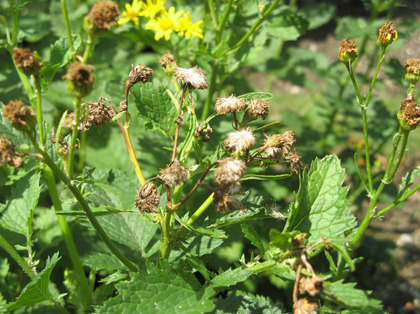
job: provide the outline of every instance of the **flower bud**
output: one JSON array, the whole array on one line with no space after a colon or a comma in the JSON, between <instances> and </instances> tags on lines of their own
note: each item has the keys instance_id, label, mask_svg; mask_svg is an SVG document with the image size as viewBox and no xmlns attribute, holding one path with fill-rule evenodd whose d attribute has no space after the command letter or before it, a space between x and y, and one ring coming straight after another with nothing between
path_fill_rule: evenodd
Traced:
<instances>
[{"instance_id":1,"label":"flower bud","mask_svg":"<svg viewBox=\"0 0 420 314\"><path fill-rule=\"evenodd\" d=\"M21 100L11 100L3 109L3 116L6 120L10 121L14 128L23 132L33 132L34 128L36 124L36 115L34 109L30 106L25 105Z\"/></svg>"},{"instance_id":2,"label":"flower bud","mask_svg":"<svg viewBox=\"0 0 420 314\"><path fill-rule=\"evenodd\" d=\"M197 67L190 68L184 68L176 67L174 71L174 75L177 80L186 85L191 89L207 89L209 86L207 79L203 71L196 66Z\"/></svg>"},{"instance_id":3,"label":"flower bud","mask_svg":"<svg viewBox=\"0 0 420 314\"><path fill-rule=\"evenodd\" d=\"M302 295L306 293L313 297L320 293L322 289L323 280L321 277L317 276L314 276L310 277L304 277L300 279L299 284L299 291Z\"/></svg>"},{"instance_id":4,"label":"flower bud","mask_svg":"<svg viewBox=\"0 0 420 314\"><path fill-rule=\"evenodd\" d=\"M140 210L142 214L147 213L156 212L160 202L160 195L155 185L151 183L147 183L140 188L139 188L137 192L137 196L135 202L135 206Z\"/></svg>"},{"instance_id":5,"label":"flower bud","mask_svg":"<svg viewBox=\"0 0 420 314\"><path fill-rule=\"evenodd\" d=\"M181 166L179 161L175 159L173 162L164 169L161 169L160 174L161 172L160 178L163 182L170 186L182 184L186 182L188 174L188 170Z\"/></svg>"},{"instance_id":6,"label":"flower bud","mask_svg":"<svg viewBox=\"0 0 420 314\"><path fill-rule=\"evenodd\" d=\"M416 85L416 84L420 78L420 59L416 58L411 58L406 60L405 71L405 79L409 81L412 85Z\"/></svg>"},{"instance_id":7,"label":"flower bud","mask_svg":"<svg viewBox=\"0 0 420 314\"><path fill-rule=\"evenodd\" d=\"M218 98L215 105L215 108L218 114L226 114L233 113L239 111L244 108L245 108L246 104L246 99L244 98L238 98L232 94L230 97L224 98Z\"/></svg>"},{"instance_id":8,"label":"flower bud","mask_svg":"<svg viewBox=\"0 0 420 314\"><path fill-rule=\"evenodd\" d=\"M30 51L29 49L23 48L15 48L13 49L14 55L13 53L13 58L19 70L21 70L24 74L29 75L39 75L41 70L42 64Z\"/></svg>"},{"instance_id":9,"label":"flower bud","mask_svg":"<svg viewBox=\"0 0 420 314\"><path fill-rule=\"evenodd\" d=\"M69 90L77 96L83 97L89 94L92 90L95 79L93 73L96 69L92 66L87 64L72 63L70 66L66 74L61 79L67 80L66 85Z\"/></svg>"},{"instance_id":10,"label":"flower bud","mask_svg":"<svg viewBox=\"0 0 420 314\"><path fill-rule=\"evenodd\" d=\"M16 168L19 168L23 166L23 158L19 155L15 146L13 142L8 138L4 136L0 136L0 167L7 163L10 166L12 166Z\"/></svg>"},{"instance_id":11,"label":"flower bud","mask_svg":"<svg viewBox=\"0 0 420 314\"><path fill-rule=\"evenodd\" d=\"M383 24L381 28L379 30L379 34L377 42L385 46L387 46L393 42L394 41L398 39L398 34L392 22L388 22Z\"/></svg>"},{"instance_id":12,"label":"flower bud","mask_svg":"<svg viewBox=\"0 0 420 314\"><path fill-rule=\"evenodd\" d=\"M178 67L176 59L174 55L169 53L167 53L161 57L160 61L159 61L166 74L171 77L174 75L175 68L177 68Z\"/></svg>"},{"instance_id":13,"label":"flower bud","mask_svg":"<svg viewBox=\"0 0 420 314\"><path fill-rule=\"evenodd\" d=\"M87 18L89 25L89 30L96 29L107 33L118 20L119 16L119 10L117 4L111 1L99 1L94 4L88 14Z\"/></svg>"},{"instance_id":14,"label":"flower bud","mask_svg":"<svg viewBox=\"0 0 420 314\"><path fill-rule=\"evenodd\" d=\"M341 45L339 49L339 58L343 63L348 64L355 61L354 60L358 57L358 51L355 44L353 40L347 38L341 41Z\"/></svg>"}]
</instances>

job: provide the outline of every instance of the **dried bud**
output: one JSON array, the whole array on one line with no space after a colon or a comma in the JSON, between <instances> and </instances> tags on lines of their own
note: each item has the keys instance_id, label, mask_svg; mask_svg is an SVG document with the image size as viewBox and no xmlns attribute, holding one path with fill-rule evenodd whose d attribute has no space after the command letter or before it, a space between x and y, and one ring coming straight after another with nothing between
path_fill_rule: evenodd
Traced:
<instances>
[{"instance_id":1,"label":"dried bud","mask_svg":"<svg viewBox=\"0 0 420 314\"><path fill-rule=\"evenodd\" d=\"M167 53L161 57L160 61L159 61L166 74L169 76L173 76L174 74L175 68L177 68L177 62L174 55Z\"/></svg>"},{"instance_id":2,"label":"dried bud","mask_svg":"<svg viewBox=\"0 0 420 314\"><path fill-rule=\"evenodd\" d=\"M25 74L28 75L39 75L42 64L30 51L29 49L23 48L14 48L13 51L14 52L13 57L17 67Z\"/></svg>"},{"instance_id":3,"label":"dried bud","mask_svg":"<svg viewBox=\"0 0 420 314\"><path fill-rule=\"evenodd\" d=\"M128 101L124 100L120 102L119 109L118 108L119 112L127 111L128 109L127 102Z\"/></svg>"},{"instance_id":4,"label":"dried bud","mask_svg":"<svg viewBox=\"0 0 420 314\"><path fill-rule=\"evenodd\" d=\"M215 172L215 183L222 186L234 184L239 182L240 178L244 175L246 168L245 162L232 158L226 158L218 161L219 165Z\"/></svg>"},{"instance_id":5,"label":"dried bud","mask_svg":"<svg viewBox=\"0 0 420 314\"><path fill-rule=\"evenodd\" d=\"M241 130L229 133L227 138L226 138L224 142L225 148L231 151L235 151L243 155L245 151L253 148L255 141L255 137L252 132L250 128L246 128Z\"/></svg>"},{"instance_id":6,"label":"dried bud","mask_svg":"<svg viewBox=\"0 0 420 314\"><path fill-rule=\"evenodd\" d=\"M160 202L160 195L155 185L151 183L147 183L140 188L139 188L137 192L137 196L135 201L135 205L144 215L145 211L147 213L156 212Z\"/></svg>"},{"instance_id":7,"label":"dried bud","mask_svg":"<svg viewBox=\"0 0 420 314\"><path fill-rule=\"evenodd\" d=\"M23 158L20 157L14 144L10 139L4 136L0 136L0 167L7 163L10 166L12 166L16 168L19 168L23 166Z\"/></svg>"},{"instance_id":8,"label":"dried bud","mask_svg":"<svg viewBox=\"0 0 420 314\"><path fill-rule=\"evenodd\" d=\"M401 103L400 109L398 115L400 119L400 123L404 128L404 124L408 124L408 128L413 129L419 124L420 124L420 108L417 104L414 98L415 97L408 97L410 98L403 99Z\"/></svg>"},{"instance_id":9,"label":"dried bud","mask_svg":"<svg viewBox=\"0 0 420 314\"><path fill-rule=\"evenodd\" d=\"M177 80L188 86L188 88L192 89L196 88L197 89L207 89L209 86L207 79L203 71L196 66L197 67L190 68L184 68L176 67L174 71L174 75Z\"/></svg>"},{"instance_id":10,"label":"dried bud","mask_svg":"<svg viewBox=\"0 0 420 314\"><path fill-rule=\"evenodd\" d=\"M386 46L390 44L394 41L398 39L398 34L392 22L388 22L383 24L381 28L379 30L379 36L377 42L381 44Z\"/></svg>"},{"instance_id":11,"label":"dried bud","mask_svg":"<svg viewBox=\"0 0 420 314\"><path fill-rule=\"evenodd\" d=\"M230 97L224 98L218 98L215 105L216 110L218 114L227 114L236 112L246 107L246 99L244 98L238 98L232 94Z\"/></svg>"},{"instance_id":12,"label":"dried bud","mask_svg":"<svg viewBox=\"0 0 420 314\"><path fill-rule=\"evenodd\" d=\"M178 160L175 159L173 162L164 169L161 169L160 174L161 172L160 178L163 182L170 186L182 184L186 182L188 174L188 170L181 166Z\"/></svg>"},{"instance_id":13,"label":"dried bud","mask_svg":"<svg viewBox=\"0 0 420 314\"><path fill-rule=\"evenodd\" d=\"M68 89L72 92L81 97L85 96L90 93L93 87L93 84L95 80L93 74L95 70L93 66L86 64L73 63L70 66L66 74L61 78L68 81L66 83Z\"/></svg>"},{"instance_id":14,"label":"dried bud","mask_svg":"<svg viewBox=\"0 0 420 314\"><path fill-rule=\"evenodd\" d=\"M298 299L296 303L293 306L293 314L317 314L318 312L319 306L318 302L310 298L304 298Z\"/></svg>"},{"instance_id":15,"label":"dried bud","mask_svg":"<svg viewBox=\"0 0 420 314\"><path fill-rule=\"evenodd\" d=\"M139 64L138 65L134 67L132 64L132 69L129 74L126 81L126 95L128 95L128 92L131 88L133 86L137 83L141 81L142 82L148 82L151 78L154 73L154 71L150 68L146 66Z\"/></svg>"},{"instance_id":16,"label":"dried bud","mask_svg":"<svg viewBox=\"0 0 420 314\"><path fill-rule=\"evenodd\" d=\"M339 49L339 59L344 63L348 64L349 62L353 62L358 56L358 51L355 44L353 40L347 38L341 41L341 45Z\"/></svg>"},{"instance_id":17,"label":"dried bud","mask_svg":"<svg viewBox=\"0 0 420 314\"><path fill-rule=\"evenodd\" d=\"M281 151L282 149L284 155L288 155L291 151L295 151L295 147L294 147L296 140L293 131L286 131L280 134L275 134L271 136L266 135L266 139L264 143L264 147L267 148L269 147L274 148L281 148Z\"/></svg>"},{"instance_id":18,"label":"dried bud","mask_svg":"<svg viewBox=\"0 0 420 314\"><path fill-rule=\"evenodd\" d=\"M405 71L405 79L409 81L414 85L417 83L420 78L420 59L416 58L411 58L406 60Z\"/></svg>"},{"instance_id":19,"label":"dried bud","mask_svg":"<svg viewBox=\"0 0 420 314\"><path fill-rule=\"evenodd\" d=\"M277 162L281 161L283 156L282 155L282 151L281 149L277 147L272 147L268 146L264 148L264 152L267 158L270 160Z\"/></svg>"},{"instance_id":20,"label":"dried bud","mask_svg":"<svg viewBox=\"0 0 420 314\"><path fill-rule=\"evenodd\" d=\"M25 105L21 100L11 100L3 109L3 116L6 120L10 121L13 127L18 130L25 132L32 132L33 128L36 124L36 115L34 109L30 106Z\"/></svg>"},{"instance_id":21,"label":"dried bud","mask_svg":"<svg viewBox=\"0 0 420 314\"><path fill-rule=\"evenodd\" d=\"M214 203L218 212L225 213L229 210L240 209L244 207L237 198L241 193L241 186L239 182L228 185L219 185L215 192L213 204Z\"/></svg>"},{"instance_id":22,"label":"dried bud","mask_svg":"<svg viewBox=\"0 0 420 314\"><path fill-rule=\"evenodd\" d=\"M200 125L197 126L195 131L194 133L194 137L198 137L202 136L202 140L207 143L210 139L209 134L210 134L214 131L213 130L210 126L207 121L203 121Z\"/></svg>"},{"instance_id":23,"label":"dried bud","mask_svg":"<svg viewBox=\"0 0 420 314\"><path fill-rule=\"evenodd\" d=\"M291 167L293 172L298 173L299 173L300 170L306 167L306 166L302 161L302 157L297 155L296 153L292 153L291 155L285 157L286 162L288 162Z\"/></svg>"},{"instance_id":24,"label":"dried bud","mask_svg":"<svg viewBox=\"0 0 420 314\"><path fill-rule=\"evenodd\" d=\"M118 21L119 15L119 10L117 4L111 1L99 1L94 4L88 15L89 24L89 29L97 29L102 31L107 32L111 29L114 23Z\"/></svg>"},{"instance_id":25,"label":"dried bud","mask_svg":"<svg viewBox=\"0 0 420 314\"><path fill-rule=\"evenodd\" d=\"M88 131L93 124L97 126L102 125L107 123L115 116L115 112L113 111L111 107L107 106L104 102L105 98L99 98L98 102L90 101L81 105L81 108L86 110L85 111L86 116L80 124L78 128L82 131Z\"/></svg>"},{"instance_id":26,"label":"dried bud","mask_svg":"<svg viewBox=\"0 0 420 314\"><path fill-rule=\"evenodd\" d=\"M320 293L322 289L323 280L321 277L317 276L314 276L310 277L304 277L300 279L299 284L299 291L302 295L306 293L313 297Z\"/></svg>"},{"instance_id":27,"label":"dried bud","mask_svg":"<svg viewBox=\"0 0 420 314\"><path fill-rule=\"evenodd\" d=\"M269 110L268 101L264 101L258 98L253 98L248 105L247 109L247 113L256 118L260 118L264 119L267 115Z\"/></svg>"}]
</instances>

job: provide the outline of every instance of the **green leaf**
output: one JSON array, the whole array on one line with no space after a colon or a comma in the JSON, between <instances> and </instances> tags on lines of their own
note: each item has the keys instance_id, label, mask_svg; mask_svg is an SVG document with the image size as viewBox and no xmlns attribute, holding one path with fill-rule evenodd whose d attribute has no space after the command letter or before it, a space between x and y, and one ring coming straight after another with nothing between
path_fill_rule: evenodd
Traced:
<instances>
[{"instance_id":1,"label":"green leaf","mask_svg":"<svg viewBox=\"0 0 420 314\"><path fill-rule=\"evenodd\" d=\"M266 92L253 92L251 93L247 93L239 96L236 98L245 98L247 102L248 102L253 99L256 98L260 99L264 101L268 101L274 96L270 93Z\"/></svg>"},{"instance_id":2,"label":"green leaf","mask_svg":"<svg viewBox=\"0 0 420 314\"><path fill-rule=\"evenodd\" d=\"M308 28L309 22L304 18L296 13L291 9L286 9L281 12L281 14L275 18L273 18L271 23L267 27L268 34L278 39L281 39L285 41L292 41L298 39L301 35L305 33Z\"/></svg>"},{"instance_id":3,"label":"green leaf","mask_svg":"<svg viewBox=\"0 0 420 314\"><path fill-rule=\"evenodd\" d=\"M296 230L291 232L278 232L280 231L274 229L270 229L269 235L270 239L271 240L270 245L280 249L283 252L290 251L294 249L295 247L292 243L293 239L297 237L302 237L303 239L304 235L301 232Z\"/></svg>"},{"instance_id":4,"label":"green leaf","mask_svg":"<svg viewBox=\"0 0 420 314\"><path fill-rule=\"evenodd\" d=\"M345 17L338 20L338 24L334 32L336 37L342 39L347 38L345 37L354 39L359 38L370 35L373 29L379 29L384 21L377 19L370 23L364 18Z\"/></svg>"},{"instance_id":5,"label":"green leaf","mask_svg":"<svg viewBox=\"0 0 420 314\"><path fill-rule=\"evenodd\" d=\"M241 224L241 228L243 233L245 236L260 252L262 255L265 251L265 249L260 237L257 232L251 225L247 224Z\"/></svg>"},{"instance_id":6,"label":"green leaf","mask_svg":"<svg viewBox=\"0 0 420 314\"><path fill-rule=\"evenodd\" d=\"M226 271L218 275L211 280L211 283L214 288L219 287L228 287L244 281L248 279L253 273L252 271L244 269L243 269L239 267L231 271L230 267L227 271Z\"/></svg>"},{"instance_id":7,"label":"green leaf","mask_svg":"<svg viewBox=\"0 0 420 314\"><path fill-rule=\"evenodd\" d=\"M406 174L407 175L402 178L402 181L399 187L399 191L397 196L396 199L401 199L407 196L408 192L409 194L411 190L410 188L413 184L416 177L420 176L420 167L416 167Z\"/></svg>"},{"instance_id":8,"label":"green leaf","mask_svg":"<svg viewBox=\"0 0 420 314\"><path fill-rule=\"evenodd\" d=\"M362 310L375 309L379 310L382 309L381 301L375 299L369 298L370 292L361 290L355 288L356 283L343 283L343 279L339 281L335 282L323 281L323 287L322 296L329 300L333 302L351 309L357 309Z\"/></svg>"},{"instance_id":9,"label":"green leaf","mask_svg":"<svg viewBox=\"0 0 420 314\"><path fill-rule=\"evenodd\" d=\"M123 264L120 261L115 255L112 255L104 253L93 253L95 254L91 254L84 260L84 264L85 264L93 270L95 271L104 270L113 271L123 269L127 269L127 267Z\"/></svg>"},{"instance_id":10,"label":"green leaf","mask_svg":"<svg viewBox=\"0 0 420 314\"><path fill-rule=\"evenodd\" d=\"M166 91L167 87L159 85L156 89L151 82L144 84L139 84L139 88L133 88L131 93L134 95L135 102L140 116L145 120L147 128L152 131L157 130L169 137L172 137L176 127L175 122L177 118L177 108L173 103L169 95Z\"/></svg>"},{"instance_id":11,"label":"green leaf","mask_svg":"<svg viewBox=\"0 0 420 314\"><path fill-rule=\"evenodd\" d=\"M24 306L28 306L32 305L48 300L52 301L52 297L49 291L49 279L52 271L55 266L59 260L58 253L55 253L52 257L47 259L46 265L44 269L29 283L25 287L18 298L16 302L8 304L8 310L14 310Z\"/></svg>"},{"instance_id":12,"label":"green leaf","mask_svg":"<svg viewBox=\"0 0 420 314\"><path fill-rule=\"evenodd\" d=\"M3 110L0 109L0 134L12 140L16 146L17 148L22 144L30 144L30 141L26 138L24 137L23 133L18 131L12 127L10 122L5 120L3 117ZM0 102L1 106L5 106L3 102Z\"/></svg>"},{"instance_id":13,"label":"green leaf","mask_svg":"<svg viewBox=\"0 0 420 314\"><path fill-rule=\"evenodd\" d=\"M185 252L189 254L197 256L201 256L209 254L213 252L213 250L223 244L223 240L215 238L204 236L195 236L185 241L185 243L180 244L181 249ZM176 258L177 256L175 254L170 258Z\"/></svg>"},{"instance_id":14,"label":"green leaf","mask_svg":"<svg viewBox=\"0 0 420 314\"><path fill-rule=\"evenodd\" d=\"M346 231L355 227L355 219L347 205L346 197L348 188L342 186L345 176L345 171L340 165L340 161L336 155L329 155L321 160L315 159L312 164L309 173L303 172L300 182L299 190L295 201L290 206L291 213L285 227L285 231L299 230L308 234L309 242L314 243L322 237L328 238L336 242L341 243L345 241L344 234Z\"/></svg>"},{"instance_id":15,"label":"green leaf","mask_svg":"<svg viewBox=\"0 0 420 314\"><path fill-rule=\"evenodd\" d=\"M0 223L3 227L9 230L26 236L31 233L31 228L34 211L37 204L41 192L40 177L40 173L35 171L32 175L28 175L19 180L15 187L12 190L11 196L7 200L6 204L0 204L0 212L2 212Z\"/></svg>"},{"instance_id":16,"label":"green leaf","mask_svg":"<svg viewBox=\"0 0 420 314\"><path fill-rule=\"evenodd\" d=\"M299 13L303 14L305 18L309 23L308 30L312 30L324 25L333 19L336 9L335 5L319 2L313 5L306 5L302 7L299 11Z\"/></svg>"},{"instance_id":17,"label":"green leaf","mask_svg":"<svg viewBox=\"0 0 420 314\"><path fill-rule=\"evenodd\" d=\"M117 284L118 296L104 303L104 305L96 308L96 313L149 313L202 313L212 311L215 305L209 300L213 293L212 289L208 288L203 288L193 274L186 272L180 272L176 271L167 263L163 263L161 271L156 266L149 264L148 273L141 272L131 274L131 280L123 282Z\"/></svg>"},{"instance_id":18,"label":"green leaf","mask_svg":"<svg viewBox=\"0 0 420 314\"><path fill-rule=\"evenodd\" d=\"M251 174L248 174L241 178L241 181L254 180L267 181L267 180L271 181L274 180L279 180L287 178L292 176L292 174L271 175L269 175Z\"/></svg>"},{"instance_id":19,"label":"green leaf","mask_svg":"<svg viewBox=\"0 0 420 314\"><path fill-rule=\"evenodd\" d=\"M63 36L53 44L51 45L50 52L50 65L54 65L58 64L60 68L64 66L72 60L72 54L70 48L69 42L67 36ZM72 35L73 45L76 52L79 47L81 43L81 39L79 35Z\"/></svg>"}]
</instances>

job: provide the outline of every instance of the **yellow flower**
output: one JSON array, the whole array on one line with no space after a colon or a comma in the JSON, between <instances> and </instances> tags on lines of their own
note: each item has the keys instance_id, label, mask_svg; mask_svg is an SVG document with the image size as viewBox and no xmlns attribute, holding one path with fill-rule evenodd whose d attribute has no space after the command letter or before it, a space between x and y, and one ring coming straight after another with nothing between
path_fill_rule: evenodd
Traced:
<instances>
[{"instance_id":1,"label":"yellow flower","mask_svg":"<svg viewBox=\"0 0 420 314\"><path fill-rule=\"evenodd\" d=\"M201 28L201 24L204 22L201 20L194 24L191 20L191 14L192 13L188 12L183 15L181 19L179 19L178 35L181 36L185 36L186 39L189 40L191 35L194 37L198 37L202 39L203 37L203 31Z\"/></svg>"},{"instance_id":2,"label":"yellow flower","mask_svg":"<svg viewBox=\"0 0 420 314\"><path fill-rule=\"evenodd\" d=\"M128 3L127 2L125 6L126 10L122 12L123 19L122 17L118 22L119 26L120 25L130 22L128 21L132 21L137 25L139 25L139 17L142 5L144 5L143 3L138 0L133 0L132 6Z\"/></svg>"},{"instance_id":3,"label":"yellow flower","mask_svg":"<svg viewBox=\"0 0 420 314\"><path fill-rule=\"evenodd\" d=\"M174 7L170 7L169 11L162 11L161 17L158 17L149 21L146 25L146 29L151 29L156 31L155 40L159 40L163 37L167 40L169 40L173 31L175 31L178 27L180 17L184 13L183 10L176 12Z\"/></svg>"},{"instance_id":4,"label":"yellow flower","mask_svg":"<svg viewBox=\"0 0 420 314\"><path fill-rule=\"evenodd\" d=\"M162 11L165 11L164 5L166 0L147 0L147 4L143 3L143 9L140 14L142 16L149 17L150 19L154 19L156 15Z\"/></svg>"}]
</instances>

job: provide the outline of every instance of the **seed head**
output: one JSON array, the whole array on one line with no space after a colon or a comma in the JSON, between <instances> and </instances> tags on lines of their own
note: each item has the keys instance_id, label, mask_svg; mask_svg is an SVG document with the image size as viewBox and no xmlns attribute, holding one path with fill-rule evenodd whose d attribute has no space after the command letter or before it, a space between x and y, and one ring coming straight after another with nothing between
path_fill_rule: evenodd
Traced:
<instances>
[{"instance_id":1,"label":"seed head","mask_svg":"<svg viewBox=\"0 0 420 314\"><path fill-rule=\"evenodd\" d=\"M264 119L268 114L269 110L268 101L264 101L258 98L253 98L248 105L247 110L248 113L256 118L262 117L260 118Z\"/></svg>"},{"instance_id":2,"label":"seed head","mask_svg":"<svg viewBox=\"0 0 420 314\"><path fill-rule=\"evenodd\" d=\"M42 67L42 63L38 61L38 59L31 53L29 49L23 48L17 48L17 47L13 49L14 55L13 53L13 58L16 64L16 65L24 74L29 75L39 75L41 67Z\"/></svg>"},{"instance_id":3,"label":"seed head","mask_svg":"<svg viewBox=\"0 0 420 314\"><path fill-rule=\"evenodd\" d=\"M348 64L349 62L353 62L358 56L358 51L355 44L353 40L347 38L341 41L341 45L339 49L339 59L344 63Z\"/></svg>"},{"instance_id":4,"label":"seed head","mask_svg":"<svg viewBox=\"0 0 420 314\"><path fill-rule=\"evenodd\" d=\"M317 276L313 276L311 277L302 277L299 282L299 290L301 294L305 294L306 293L313 297L320 293L322 289L323 280L321 277Z\"/></svg>"},{"instance_id":5,"label":"seed head","mask_svg":"<svg viewBox=\"0 0 420 314\"><path fill-rule=\"evenodd\" d=\"M169 76L173 76L174 74L175 68L177 68L178 67L176 59L174 55L173 54L167 53L168 54L164 54L159 61L166 74Z\"/></svg>"},{"instance_id":6,"label":"seed head","mask_svg":"<svg viewBox=\"0 0 420 314\"><path fill-rule=\"evenodd\" d=\"M295 152L290 155L286 156L285 159L291 167L293 172L298 173L299 173L300 170L306 167L306 166L302 161L302 157L297 155L297 153Z\"/></svg>"},{"instance_id":7,"label":"seed head","mask_svg":"<svg viewBox=\"0 0 420 314\"><path fill-rule=\"evenodd\" d=\"M93 124L97 126L105 124L109 122L115 115L115 114L111 107L107 106L104 102L105 99L101 98L97 101L99 102L90 101L81 105L81 108L85 109L85 114L87 114L83 121L80 124L78 128L82 131L88 131Z\"/></svg>"},{"instance_id":8,"label":"seed head","mask_svg":"<svg viewBox=\"0 0 420 314\"><path fill-rule=\"evenodd\" d=\"M405 71L405 79L409 81L414 85L415 85L420 78L420 59L416 58L411 58L406 60Z\"/></svg>"},{"instance_id":9,"label":"seed head","mask_svg":"<svg viewBox=\"0 0 420 314\"><path fill-rule=\"evenodd\" d=\"M35 113L34 109L30 106L25 105L21 100L11 100L3 109L3 116L6 120L10 121L13 127L18 130L25 132L32 132L33 127L36 123Z\"/></svg>"},{"instance_id":10,"label":"seed head","mask_svg":"<svg viewBox=\"0 0 420 314\"><path fill-rule=\"evenodd\" d=\"M169 186L178 185L186 182L188 174L188 170L181 166L178 160L175 159L172 163L165 168L160 171L161 175L158 177Z\"/></svg>"},{"instance_id":11,"label":"seed head","mask_svg":"<svg viewBox=\"0 0 420 314\"><path fill-rule=\"evenodd\" d=\"M74 63L70 65L70 66L66 74L61 78L68 81L66 83L68 89L73 92L80 96L84 96L90 93L93 87L93 84L95 80L93 73L95 69L92 65L84 64Z\"/></svg>"},{"instance_id":12,"label":"seed head","mask_svg":"<svg viewBox=\"0 0 420 314\"><path fill-rule=\"evenodd\" d=\"M241 186L239 182L228 185L219 185L215 191L213 204L214 203L218 212L225 213L229 210L231 210L243 208L243 206L237 197L241 194Z\"/></svg>"},{"instance_id":13,"label":"seed head","mask_svg":"<svg viewBox=\"0 0 420 314\"><path fill-rule=\"evenodd\" d=\"M400 108L399 114L402 120L408 123L409 127L413 127L419 124L420 124L420 108L417 104L413 96L408 98L404 99L403 98Z\"/></svg>"},{"instance_id":14,"label":"seed head","mask_svg":"<svg viewBox=\"0 0 420 314\"><path fill-rule=\"evenodd\" d=\"M305 298L298 299L296 303L293 306L293 314L317 314L318 312L319 306L318 302L310 298L305 297Z\"/></svg>"},{"instance_id":15,"label":"seed head","mask_svg":"<svg viewBox=\"0 0 420 314\"><path fill-rule=\"evenodd\" d=\"M140 210L142 214L147 213L156 212L160 202L160 195L155 185L151 183L147 183L137 190L137 196L135 202L135 206Z\"/></svg>"},{"instance_id":16,"label":"seed head","mask_svg":"<svg viewBox=\"0 0 420 314\"><path fill-rule=\"evenodd\" d=\"M296 141L293 131L286 131L280 134L275 134L271 136L266 135L266 139L264 143L264 147L280 148L283 152L284 155L288 155L287 154L292 151L296 151L294 146Z\"/></svg>"},{"instance_id":17,"label":"seed head","mask_svg":"<svg viewBox=\"0 0 420 314\"><path fill-rule=\"evenodd\" d=\"M207 79L203 71L196 66L197 67L190 68L184 68L176 67L174 71L174 75L177 80L188 86L188 88L192 89L196 88L197 89L207 89L209 86Z\"/></svg>"},{"instance_id":18,"label":"seed head","mask_svg":"<svg viewBox=\"0 0 420 314\"><path fill-rule=\"evenodd\" d=\"M215 172L215 183L220 186L224 186L234 184L239 182L240 178L242 178L245 172L246 168L245 162L232 158L226 158L218 161L219 165Z\"/></svg>"},{"instance_id":19,"label":"seed head","mask_svg":"<svg viewBox=\"0 0 420 314\"><path fill-rule=\"evenodd\" d=\"M102 31L107 32L111 29L114 23L118 21L119 15L119 10L117 4L111 1L99 1L94 4L88 15L89 22L89 29L93 29L95 28Z\"/></svg>"},{"instance_id":20,"label":"seed head","mask_svg":"<svg viewBox=\"0 0 420 314\"><path fill-rule=\"evenodd\" d=\"M381 28L379 30L379 36L377 42L381 44L386 46L390 44L394 41L398 39L398 34L392 22L388 22L383 24Z\"/></svg>"},{"instance_id":21,"label":"seed head","mask_svg":"<svg viewBox=\"0 0 420 314\"><path fill-rule=\"evenodd\" d=\"M270 160L278 162L281 161L282 157L282 150L278 147L272 147L268 146L264 148L264 152L267 158Z\"/></svg>"},{"instance_id":22,"label":"seed head","mask_svg":"<svg viewBox=\"0 0 420 314\"><path fill-rule=\"evenodd\" d=\"M227 114L231 113L236 112L246 107L246 99L244 98L238 98L232 94L230 97L224 98L218 98L215 105L216 110L218 114Z\"/></svg>"},{"instance_id":23,"label":"seed head","mask_svg":"<svg viewBox=\"0 0 420 314\"><path fill-rule=\"evenodd\" d=\"M250 128L246 128L244 129L229 133L228 136L224 142L225 148L231 151L235 151L241 153L239 154L243 155L245 150L248 150L253 148L255 141L255 137L252 132Z\"/></svg>"},{"instance_id":24,"label":"seed head","mask_svg":"<svg viewBox=\"0 0 420 314\"><path fill-rule=\"evenodd\" d=\"M139 64L138 65L134 67L132 64L132 69L129 74L126 81L126 95L127 95L132 86L139 82L148 82L151 78L154 73L154 71L150 68L146 66Z\"/></svg>"},{"instance_id":25,"label":"seed head","mask_svg":"<svg viewBox=\"0 0 420 314\"><path fill-rule=\"evenodd\" d=\"M16 168L19 168L23 166L23 157L19 156L16 148L13 142L8 138L4 136L0 136L0 167L7 163L10 166L12 166Z\"/></svg>"}]
</instances>

